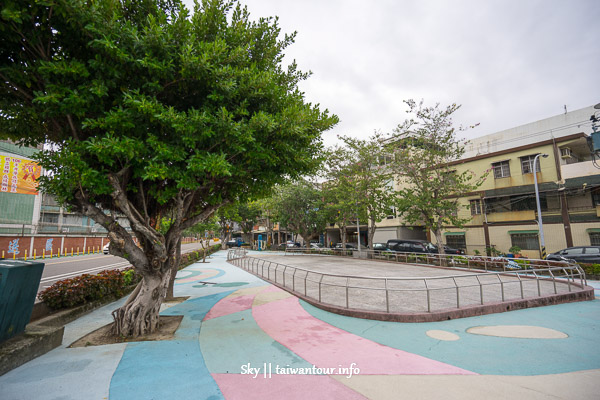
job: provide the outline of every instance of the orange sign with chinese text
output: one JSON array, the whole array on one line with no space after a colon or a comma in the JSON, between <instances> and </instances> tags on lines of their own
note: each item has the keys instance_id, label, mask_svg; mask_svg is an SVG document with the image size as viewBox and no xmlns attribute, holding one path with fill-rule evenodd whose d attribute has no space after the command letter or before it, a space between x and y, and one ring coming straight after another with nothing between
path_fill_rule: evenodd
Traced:
<instances>
[{"instance_id":1,"label":"orange sign with chinese text","mask_svg":"<svg viewBox=\"0 0 600 400\"><path fill-rule=\"evenodd\" d=\"M0 193L16 193L34 195L38 195L38 184L37 180L40 176L41 172L41 167L33 161L26 159L10 156L0 155Z\"/></svg>"}]
</instances>

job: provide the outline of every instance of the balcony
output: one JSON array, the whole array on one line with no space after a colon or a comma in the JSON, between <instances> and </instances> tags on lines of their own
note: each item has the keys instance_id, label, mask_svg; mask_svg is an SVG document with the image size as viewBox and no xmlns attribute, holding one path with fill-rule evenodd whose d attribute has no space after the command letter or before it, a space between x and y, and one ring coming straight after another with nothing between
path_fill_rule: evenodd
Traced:
<instances>
[{"instance_id":1,"label":"balcony","mask_svg":"<svg viewBox=\"0 0 600 400\"><path fill-rule=\"evenodd\" d=\"M600 174L600 169L596 168L591 161L585 161L569 164L561 165L561 171L562 179L569 179L586 176L596 175Z\"/></svg>"}]
</instances>

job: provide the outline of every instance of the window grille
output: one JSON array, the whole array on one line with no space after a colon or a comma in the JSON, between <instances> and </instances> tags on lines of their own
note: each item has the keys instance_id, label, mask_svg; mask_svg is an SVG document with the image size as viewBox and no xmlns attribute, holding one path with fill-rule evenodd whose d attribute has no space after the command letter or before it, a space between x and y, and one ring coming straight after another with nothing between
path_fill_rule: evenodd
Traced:
<instances>
[{"instance_id":1,"label":"window grille","mask_svg":"<svg viewBox=\"0 0 600 400\"><path fill-rule=\"evenodd\" d=\"M494 172L494 178L497 179L501 178L510 177L510 170L509 161L504 161L496 163L492 163L492 167Z\"/></svg>"}]
</instances>

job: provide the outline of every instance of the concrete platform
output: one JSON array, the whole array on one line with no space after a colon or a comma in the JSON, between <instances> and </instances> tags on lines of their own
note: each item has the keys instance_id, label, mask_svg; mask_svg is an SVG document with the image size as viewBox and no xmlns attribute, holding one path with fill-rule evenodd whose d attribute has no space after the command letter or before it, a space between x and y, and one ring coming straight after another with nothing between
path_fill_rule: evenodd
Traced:
<instances>
[{"instance_id":1,"label":"concrete platform","mask_svg":"<svg viewBox=\"0 0 600 400\"><path fill-rule=\"evenodd\" d=\"M593 300L594 288L582 285L581 280L552 279L548 277L536 280L525 271L498 273L410 264L377 261L333 256L305 255L283 255L264 252L251 257L251 261L236 260L235 264L290 292L311 304L329 311L349 316L387 321L410 322L428 322L459 318L576 301Z\"/></svg>"}]
</instances>

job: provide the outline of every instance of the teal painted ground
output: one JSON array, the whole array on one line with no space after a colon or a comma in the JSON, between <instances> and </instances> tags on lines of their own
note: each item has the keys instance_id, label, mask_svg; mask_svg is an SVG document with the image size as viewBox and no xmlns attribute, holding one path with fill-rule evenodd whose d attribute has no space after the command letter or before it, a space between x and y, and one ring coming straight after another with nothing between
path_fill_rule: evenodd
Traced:
<instances>
[{"instance_id":1,"label":"teal painted ground","mask_svg":"<svg viewBox=\"0 0 600 400\"><path fill-rule=\"evenodd\" d=\"M225 292L217 294L186 301L165 311L162 315L185 315L177 331L173 340L142 342L128 344L110 383L110 400L137 400L174 398L173 399L215 400L224 398L219 388L206 367L198 341L202 320L206 314L218 301L232 292Z\"/></svg>"},{"instance_id":2,"label":"teal painted ground","mask_svg":"<svg viewBox=\"0 0 600 400\"><path fill-rule=\"evenodd\" d=\"M383 322L346 317L324 311L301 301L304 308L315 317L347 331L385 345L417 354L466 369L480 374L509 375L536 375L560 373L600 368L600 347L598 343L600 336L600 300L589 301L534 308L497 314L430 323L407 323ZM473 326L492 326L494 325L524 325L545 327L566 333L570 337L563 339L525 339L505 338L470 334L465 331ZM434 339L426 335L427 330L444 330L460 336L459 341L443 341Z\"/></svg>"},{"instance_id":3,"label":"teal painted ground","mask_svg":"<svg viewBox=\"0 0 600 400\"><path fill-rule=\"evenodd\" d=\"M240 374L242 366L250 363L252 367L259 368L266 364L295 367L302 367L311 368L310 364L295 354L265 333L256 323L250 310L245 310L205 321L203 323L200 338L200 343L206 364L211 373L233 373Z\"/></svg>"}]
</instances>

